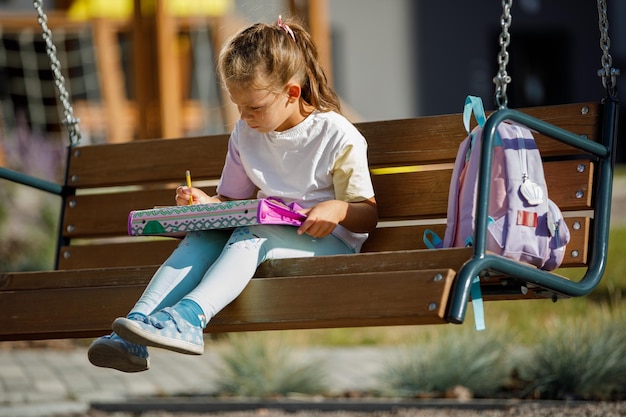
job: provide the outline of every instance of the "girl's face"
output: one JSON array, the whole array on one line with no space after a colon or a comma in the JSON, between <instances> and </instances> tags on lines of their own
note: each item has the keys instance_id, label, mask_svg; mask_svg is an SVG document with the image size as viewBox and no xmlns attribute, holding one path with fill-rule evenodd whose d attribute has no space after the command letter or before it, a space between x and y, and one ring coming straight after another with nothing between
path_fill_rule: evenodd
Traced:
<instances>
[{"instance_id":1,"label":"girl's face","mask_svg":"<svg viewBox=\"0 0 626 417\"><path fill-rule=\"evenodd\" d=\"M285 87L284 92L278 93L265 90L260 90L240 88L230 85L228 89L232 102L237 105L242 120L247 123L249 127L263 133L274 131L283 131L295 126L303 120L305 116L301 114L299 105L300 89L299 85L290 84Z\"/></svg>"}]
</instances>

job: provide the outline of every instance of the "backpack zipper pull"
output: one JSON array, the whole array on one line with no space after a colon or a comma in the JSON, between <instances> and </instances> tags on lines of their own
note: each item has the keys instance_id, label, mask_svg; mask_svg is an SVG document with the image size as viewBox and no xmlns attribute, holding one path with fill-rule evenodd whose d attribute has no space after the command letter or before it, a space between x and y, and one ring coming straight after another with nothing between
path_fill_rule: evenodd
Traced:
<instances>
[{"instance_id":1,"label":"backpack zipper pull","mask_svg":"<svg viewBox=\"0 0 626 417\"><path fill-rule=\"evenodd\" d=\"M522 183L519 189L521 194L529 205L535 206L544 202L544 193L540 186L529 179L527 154L524 142L524 136L523 131L519 126L515 126L517 133L517 139L520 151L519 153L520 159L520 166L522 173Z\"/></svg>"}]
</instances>

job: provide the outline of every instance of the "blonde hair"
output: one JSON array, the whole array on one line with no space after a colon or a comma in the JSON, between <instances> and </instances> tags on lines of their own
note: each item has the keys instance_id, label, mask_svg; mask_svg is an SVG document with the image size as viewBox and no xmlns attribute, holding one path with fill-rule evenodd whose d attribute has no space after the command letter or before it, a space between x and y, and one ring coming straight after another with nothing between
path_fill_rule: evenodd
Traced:
<instances>
[{"instance_id":1,"label":"blonde hair","mask_svg":"<svg viewBox=\"0 0 626 417\"><path fill-rule=\"evenodd\" d=\"M298 23L292 20L280 21L272 25L257 23L243 30L230 39L220 53L218 60L218 70L223 83L248 88L278 92L294 77L301 83L301 99L321 112L332 111L340 112L340 105L338 97L328 83L326 76L318 61L317 49L307 31Z\"/></svg>"}]
</instances>

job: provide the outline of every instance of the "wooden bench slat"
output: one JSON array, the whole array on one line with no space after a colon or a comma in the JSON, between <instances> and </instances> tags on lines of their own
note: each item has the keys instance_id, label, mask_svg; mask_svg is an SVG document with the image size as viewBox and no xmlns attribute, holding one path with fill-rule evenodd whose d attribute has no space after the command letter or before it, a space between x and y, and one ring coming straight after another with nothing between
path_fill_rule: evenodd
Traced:
<instances>
[{"instance_id":1,"label":"wooden bench slat","mask_svg":"<svg viewBox=\"0 0 626 417\"><path fill-rule=\"evenodd\" d=\"M592 194L594 166L590 161L561 161L544 163L544 172L548 189L549 198L555 202L560 207L563 212L581 210L587 210L592 208Z\"/></svg>"},{"instance_id":2,"label":"wooden bench slat","mask_svg":"<svg viewBox=\"0 0 626 417\"><path fill-rule=\"evenodd\" d=\"M86 286L99 287L130 285L140 285L145 287L153 273L157 270L159 265L116 268L98 268L75 270L40 271L28 272L6 273L0 274L0 291L6 293L14 293L51 290L58 289L74 289Z\"/></svg>"},{"instance_id":3,"label":"wooden bench slat","mask_svg":"<svg viewBox=\"0 0 626 417\"><path fill-rule=\"evenodd\" d=\"M445 218L447 212L448 192L452 170L436 170L430 171L384 175L376 175L372 178L379 203L379 215L381 220L404 219ZM587 210L591 208L592 198L591 193L593 177L593 164L588 160L546 161L544 168L550 198L564 211L579 210Z\"/></svg>"},{"instance_id":4,"label":"wooden bench slat","mask_svg":"<svg viewBox=\"0 0 626 417\"><path fill-rule=\"evenodd\" d=\"M447 301L455 272L446 269L412 271L408 270L380 273L367 273L254 279L237 299L217 315L207 326L206 332L270 330L321 327L348 327L370 325L443 324ZM86 283L80 287L0 292L0 305L11 313L12 320L0 328L0 340L28 339L45 333L68 336L97 336L109 333L111 322L117 317L126 315L146 285L132 283L109 286L93 286ZM57 308L61 305L71 305L72 309Z\"/></svg>"},{"instance_id":5,"label":"wooden bench slat","mask_svg":"<svg viewBox=\"0 0 626 417\"><path fill-rule=\"evenodd\" d=\"M599 141L599 135L598 126L600 126L601 109L599 103L575 103L563 105L538 107L521 109L519 110L523 112L571 132L581 135L585 135L589 140L595 141ZM544 158L559 155L575 154L580 154L581 151L557 141L544 135L536 133L535 137L539 150Z\"/></svg>"},{"instance_id":6,"label":"wooden bench slat","mask_svg":"<svg viewBox=\"0 0 626 417\"><path fill-rule=\"evenodd\" d=\"M380 221L389 220L431 218L445 218L447 209L448 191L451 175L451 170L438 170L436 171L421 172L387 175L376 175L372 177L377 200L379 217Z\"/></svg>"},{"instance_id":7,"label":"wooden bench slat","mask_svg":"<svg viewBox=\"0 0 626 417\"><path fill-rule=\"evenodd\" d=\"M129 191L111 193L76 195L69 199L66 204L63 223L67 226L63 231L64 237L75 238L117 236L128 236L128 215L133 210L146 209L158 206L170 206L175 205L175 188L168 188L164 189L154 189ZM215 187L203 187L202 189L212 194L215 192Z\"/></svg>"},{"instance_id":8,"label":"wooden bench slat","mask_svg":"<svg viewBox=\"0 0 626 417\"><path fill-rule=\"evenodd\" d=\"M184 174L184 169L192 169L198 178L216 178L220 175L227 148L228 135L217 135L209 137L202 137L141 141L118 144L94 145L75 148L70 158L70 185L78 187L97 187L156 182L179 181ZM372 167L395 165L446 163L453 162L460 142L466 135L460 114L398 120L358 123L357 127L369 141L369 161ZM537 116L556 125L579 134L584 134L594 141L597 137L596 128L599 115L598 105L593 103L520 109L526 113ZM544 156L581 153L567 146L537 134L538 146ZM584 105L590 110L581 117L581 109Z\"/></svg>"},{"instance_id":9,"label":"wooden bench slat","mask_svg":"<svg viewBox=\"0 0 626 417\"><path fill-rule=\"evenodd\" d=\"M396 165L412 165L419 161L424 164L443 163L450 163L454 161L459 144L467 135L464 129L461 114L425 117L413 119L363 123L356 125L367 139L369 146L369 163L373 167ZM580 135L586 135L591 140L597 140L597 127L599 123L600 112L599 105L595 103L583 103L554 106L519 109L523 112ZM536 138L538 146L543 156L570 155L581 154L578 150L537 133ZM581 115L582 107L588 108L586 114Z\"/></svg>"},{"instance_id":10,"label":"wooden bench slat","mask_svg":"<svg viewBox=\"0 0 626 417\"><path fill-rule=\"evenodd\" d=\"M361 123L356 126L368 141L368 160L371 167L402 165L413 165L419 162L425 165L435 163L448 163L454 161L460 141L466 136L460 115L443 115L400 120Z\"/></svg>"},{"instance_id":11,"label":"wooden bench slat","mask_svg":"<svg viewBox=\"0 0 626 417\"><path fill-rule=\"evenodd\" d=\"M0 292L0 302L5 310L11 312L11 317L0 331L0 340L13 340L30 339L29 334L47 333L58 334L62 337L70 337L72 333L76 332L82 336L96 336L110 333L112 320L119 316L124 316L142 293L146 285L127 285L103 287L92 287L89 282L85 282L82 288L66 288L10 292Z\"/></svg>"},{"instance_id":12,"label":"wooden bench slat","mask_svg":"<svg viewBox=\"0 0 626 417\"><path fill-rule=\"evenodd\" d=\"M59 269L75 269L96 268L102 265L102 259L108 259L108 267L123 267L160 264L166 260L178 243L178 239L157 240L153 239L143 240L137 239L135 242L81 245L74 245L62 248ZM445 224L431 224L410 226L377 228L370 236L363 248L363 253L426 249L422 237L425 229L430 229L443 238L445 231ZM574 267L583 266L587 263L588 249L588 237L590 229L591 219L579 216L565 219L571 234L571 240L563 261L563 266ZM311 268L316 265L314 260Z\"/></svg>"},{"instance_id":13,"label":"wooden bench slat","mask_svg":"<svg viewBox=\"0 0 626 417\"><path fill-rule=\"evenodd\" d=\"M436 233L443 239L445 232L445 224L435 224L431 225L423 225L379 228L374 231L366 242L363 248L364 253L371 252L412 250L427 249L422 238L425 230L429 229ZM583 266L587 263L588 255L588 235L589 237L591 219L587 217L571 217L565 219L567 225L571 236L562 264L565 267L578 267Z\"/></svg>"},{"instance_id":14,"label":"wooden bench slat","mask_svg":"<svg viewBox=\"0 0 626 417\"><path fill-rule=\"evenodd\" d=\"M100 187L159 182L178 181L184 180L185 169L193 169L193 174L199 178L218 178L221 172L227 149L228 135L218 135L209 137L198 137L178 139L139 141L117 144L95 145L74 148L70 158L69 185L77 187Z\"/></svg>"},{"instance_id":15,"label":"wooden bench slat","mask_svg":"<svg viewBox=\"0 0 626 417\"><path fill-rule=\"evenodd\" d=\"M259 267L253 279L298 276L349 274L364 272L379 272L425 269L436 269L436 265L448 261L449 269L460 267L471 254L471 248L452 248L441 251L415 250L371 253L358 255L340 255L324 256L324 263L318 263L317 267L311 269L311 264L320 258L301 258L267 261ZM0 292L16 292L65 288L80 288L86 285L97 287L128 285L146 285L159 265L112 268L93 268L89 269L4 273L0 275Z\"/></svg>"},{"instance_id":16,"label":"wooden bench slat","mask_svg":"<svg viewBox=\"0 0 626 417\"><path fill-rule=\"evenodd\" d=\"M252 280L238 299L217 315L210 323L211 331L232 331L254 325L254 329L273 330L300 328L346 327L419 324L443 324L450 289L455 272L451 270L436 269L432 270L407 270L379 273L373 272L350 275L331 275L291 278L269 278Z\"/></svg>"},{"instance_id":17,"label":"wooden bench slat","mask_svg":"<svg viewBox=\"0 0 626 417\"><path fill-rule=\"evenodd\" d=\"M274 259L269 260L260 265L255 273L255 277L280 277L306 275L331 275L335 273L377 272L382 273L391 271L431 269L437 268L445 264L448 269L458 270L472 254L471 248L450 248L441 250L415 250L380 252L364 253L357 256L351 255L338 255L325 257L323 262L315 262L316 258Z\"/></svg>"},{"instance_id":18,"label":"wooden bench slat","mask_svg":"<svg viewBox=\"0 0 626 417\"><path fill-rule=\"evenodd\" d=\"M102 266L102 260L107 258L107 267L111 268L148 265L157 265L163 263L178 245L178 240L174 239L168 239L162 240L150 239L119 243L103 243L95 244L62 246L59 258L59 269L64 270L71 270L93 268L97 268Z\"/></svg>"},{"instance_id":19,"label":"wooden bench slat","mask_svg":"<svg viewBox=\"0 0 626 417\"><path fill-rule=\"evenodd\" d=\"M570 242L567 246L562 264L563 267L579 267L584 266L587 264L589 253L589 238L591 227L591 219L587 217L571 217L565 219L567 225L571 236Z\"/></svg>"}]
</instances>

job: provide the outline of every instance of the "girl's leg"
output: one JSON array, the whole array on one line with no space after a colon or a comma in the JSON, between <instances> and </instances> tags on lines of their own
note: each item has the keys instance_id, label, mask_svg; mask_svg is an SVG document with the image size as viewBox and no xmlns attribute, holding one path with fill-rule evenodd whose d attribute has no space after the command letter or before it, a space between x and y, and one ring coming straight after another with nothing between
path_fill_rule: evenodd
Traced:
<instances>
[{"instance_id":1,"label":"girl's leg","mask_svg":"<svg viewBox=\"0 0 626 417\"><path fill-rule=\"evenodd\" d=\"M212 265L196 288L184 297L198 304L206 317L206 322L236 298L244 289L254 274L258 265L268 259L307 257L326 255L353 253L351 249L338 239L331 235L321 239L317 239L307 235L297 235L297 228L289 226L261 226L240 227L234 231L226 246L216 262Z\"/></svg>"},{"instance_id":2,"label":"girl's leg","mask_svg":"<svg viewBox=\"0 0 626 417\"><path fill-rule=\"evenodd\" d=\"M129 318L135 320L145 320L148 315L165 307L173 305L196 286L204 274L222 250L231 233L227 231L216 230L188 234L178 247L154 275L143 294L129 314ZM96 366L115 369L125 372L138 372L147 370L149 366L149 356L146 346L140 343L133 343L115 334L113 334L96 339L89 347L88 354L89 361Z\"/></svg>"},{"instance_id":3,"label":"girl's leg","mask_svg":"<svg viewBox=\"0 0 626 417\"><path fill-rule=\"evenodd\" d=\"M183 353L192 354L202 354L204 349L203 334L202 330L206 325L207 321L239 295L250 280L259 264L268 258L282 258L305 257L354 252L332 235L318 240L307 235L298 235L295 227L285 226L254 226L239 228L235 230L219 257L208 270L199 284L172 308L166 308L150 316L141 322L120 318L114 322L114 329L119 335L133 343L161 347Z\"/></svg>"},{"instance_id":4,"label":"girl's leg","mask_svg":"<svg viewBox=\"0 0 626 417\"><path fill-rule=\"evenodd\" d=\"M161 266L157 271L146 288L143 294L129 313L131 317L135 315L147 316L166 307L174 305L184 296L196 287L210 266L218 257L231 234L231 231L213 230L209 231L189 233L180 243L176 249Z\"/></svg>"}]
</instances>

